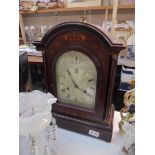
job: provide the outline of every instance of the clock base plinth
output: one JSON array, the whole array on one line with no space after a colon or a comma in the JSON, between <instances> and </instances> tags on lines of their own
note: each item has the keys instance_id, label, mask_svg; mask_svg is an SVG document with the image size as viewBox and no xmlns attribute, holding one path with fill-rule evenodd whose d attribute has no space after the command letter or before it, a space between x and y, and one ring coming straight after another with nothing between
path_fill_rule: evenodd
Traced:
<instances>
[{"instance_id":1,"label":"clock base plinth","mask_svg":"<svg viewBox=\"0 0 155 155\"><path fill-rule=\"evenodd\" d=\"M56 119L58 127L60 127L69 130L73 131L87 135L103 140L107 142L111 142L113 129L113 125L114 111L114 106L111 106L111 111L108 123L104 122L93 122L88 120L84 120L79 118L74 118L66 115L60 114L53 112L53 115Z\"/></svg>"}]
</instances>

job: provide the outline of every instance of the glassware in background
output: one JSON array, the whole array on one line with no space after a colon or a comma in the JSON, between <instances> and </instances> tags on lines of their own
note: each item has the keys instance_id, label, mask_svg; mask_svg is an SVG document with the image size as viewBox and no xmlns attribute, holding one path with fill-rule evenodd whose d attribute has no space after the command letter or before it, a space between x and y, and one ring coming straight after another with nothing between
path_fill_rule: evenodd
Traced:
<instances>
[{"instance_id":1,"label":"glassware in background","mask_svg":"<svg viewBox=\"0 0 155 155\"><path fill-rule=\"evenodd\" d=\"M49 25L49 30L54 26L50 25Z\"/></svg>"},{"instance_id":2,"label":"glassware in background","mask_svg":"<svg viewBox=\"0 0 155 155\"><path fill-rule=\"evenodd\" d=\"M40 26L35 26L34 35L34 41L40 41L42 39L42 35L41 28Z\"/></svg>"},{"instance_id":3,"label":"glassware in background","mask_svg":"<svg viewBox=\"0 0 155 155\"><path fill-rule=\"evenodd\" d=\"M103 0L102 4L105 6L111 5L110 4L110 0Z\"/></svg>"},{"instance_id":4,"label":"glassware in background","mask_svg":"<svg viewBox=\"0 0 155 155\"><path fill-rule=\"evenodd\" d=\"M108 0L110 1L109 4L109 5L113 5L113 1L115 0ZM122 0L118 0L118 4L121 4L121 1L124 1Z\"/></svg>"},{"instance_id":5,"label":"glassware in background","mask_svg":"<svg viewBox=\"0 0 155 155\"><path fill-rule=\"evenodd\" d=\"M34 33L35 31L35 26L33 25L29 26L25 26L25 30L27 43L28 44L30 45L35 39Z\"/></svg>"},{"instance_id":6,"label":"glassware in background","mask_svg":"<svg viewBox=\"0 0 155 155\"><path fill-rule=\"evenodd\" d=\"M27 43L28 44L30 44L30 38L31 36L29 26L25 26L25 32Z\"/></svg>"},{"instance_id":7,"label":"glassware in background","mask_svg":"<svg viewBox=\"0 0 155 155\"><path fill-rule=\"evenodd\" d=\"M32 43L35 39L34 33L35 31L35 27L36 26L32 25L30 27L30 42Z\"/></svg>"},{"instance_id":8,"label":"glassware in background","mask_svg":"<svg viewBox=\"0 0 155 155\"><path fill-rule=\"evenodd\" d=\"M135 0L128 0L129 5L130 4L134 4L135 2Z\"/></svg>"},{"instance_id":9,"label":"glassware in background","mask_svg":"<svg viewBox=\"0 0 155 155\"><path fill-rule=\"evenodd\" d=\"M53 118L51 114L51 110L52 104L56 102L57 99L51 94L49 93L44 93L40 91L36 90L33 91L28 93L29 92L23 92L19 94L19 145L19 149L20 155L56 155L57 150L56 150L54 145L56 140L56 129L57 127L55 119Z\"/></svg>"},{"instance_id":10,"label":"glassware in background","mask_svg":"<svg viewBox=\"0 0 155 155\"><path fill-rule=\"evenodd\" d=\"M120 0L120 4L131 4L135 3L135 0Z\"/></svg>"},{"instance_id":11,"label":"glassware in background","mask_svg":"<svg viewBox=\"0 0 155 155\"><path fill-rule=\"evenodd\" d=\"M54 155L58 154L56 153L57 151L56 139L57 135L56 137L57 134L56 131L57 127L55 118L52 118L51 125L44 130L41 134L41 138L44 144L44 155Z\"/></svg>"},{"instance_id":12,"label":"glassware in background","mask_svg":"<svg viewBox=\"0 0 155 155\"><path fill-rule=\"evenodd\" d=\"M120 4L128 4L128 0L119 0Z\"/></svg>"},{"instance_id":13,"label":"glassware in background","mask_svg":"<svg viewBox=\"0 0 155 155\"><path fill-rule=\"evenodd\" d=\"M39 155L39 151L36 143L36 137L35 137L31 135L29 135L29 144L28 142L29 148L29 154L32 155Z\"/></svg>"},{"instance_id":14,"label":"glassware in background","mask_svg":"<svg viewBox=\"0 0 155 155\"><path fill-rule=\"evenodd\" d=\"M135 3L135 0L118 0L118 4L131 4ZM113 0L109 0L110 2L109 1L110 5L113 5ZM106 1L108 0L103 0ZM104 1L103 3L105 3Z\"/></svg>"},{"instance_id":15,"label":"glassware in background","mask_svg":"<svg viewBox=\"0 0 155 155\"><path fill-rule=\"evenodd\" d=\"M35 41L40 41L45 34L50 28L51 30L52 25L46 26L48 25L44 25L38 26L31 25L29 26L25 26L25 30L27 43L29 45L33 44L31 43Z\"/></svg>"},{"instance_id":16,"label":"glassware in background","mask_svg":"<svg viewBox=\"0 0 155 155\"><path fill-rule=\"evenodd\" d=\"M41 28L42 38L45 34L49 29L50 28L46 25L41 25Z\"/></svg>"}]
</instances>

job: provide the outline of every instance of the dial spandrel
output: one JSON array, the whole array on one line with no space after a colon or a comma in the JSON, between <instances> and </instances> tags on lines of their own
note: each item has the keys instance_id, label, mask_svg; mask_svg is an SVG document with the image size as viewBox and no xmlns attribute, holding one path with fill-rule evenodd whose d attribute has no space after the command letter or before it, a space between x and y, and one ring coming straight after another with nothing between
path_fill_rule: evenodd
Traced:
<instances>
[{"instance_id":1,"label":"dial spandrel","mask_svg":"<svg viewBox=\"0 0 155 155\"><path fill-rule=\"evenodd\" d=\"M56 65L56 69L57 97L61 102L72 104L89 108L93 109L95 105L96 90L97 74L95 66L91 59L83 53L75 51L70 51L61 55L58 59Z\"/></svg>"}]
</instances>

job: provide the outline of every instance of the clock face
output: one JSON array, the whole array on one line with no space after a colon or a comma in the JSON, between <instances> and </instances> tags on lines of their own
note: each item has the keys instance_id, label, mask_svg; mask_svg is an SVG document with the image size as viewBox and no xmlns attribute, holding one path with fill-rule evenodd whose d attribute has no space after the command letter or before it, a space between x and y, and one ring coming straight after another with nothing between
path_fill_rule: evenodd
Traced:
<instances>
[{"instance_id":1,"label":"clock face","mask_svg":"<svg viewBox=\"0 0 155 155\"><path fill-rule=\"evenodd\" d=\"M57 94L57 98L64 103L67 103L76 105L93 109L95 105L96 90L97 74L96 68L94 64L90 58L84 54L80 52L74 51L70 51L61 55L58 59L56 65L56 80Z\"/></svg>"}]
</instances>

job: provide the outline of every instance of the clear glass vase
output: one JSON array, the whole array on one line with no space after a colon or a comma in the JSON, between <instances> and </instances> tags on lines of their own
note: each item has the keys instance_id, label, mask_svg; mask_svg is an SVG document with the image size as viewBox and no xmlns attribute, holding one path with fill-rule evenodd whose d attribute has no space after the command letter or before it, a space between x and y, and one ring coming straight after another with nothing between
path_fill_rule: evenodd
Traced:
<instances>
[{"instance_id":1,"label":"clear glass vase","mask_svg":"<svg viewBox=\"0 0 155 155\"><path fill-rule=\"evenodd\" d=\"M20 155L56 155L56 150L52 149L54 148L54 144L56 140L56 128L57 128L55 119L52 117L51 112L51 108L52 104L56 102L56 98L52 95L48 93L47 94L40 91L32 91L34 92L26 93L20 93L20 97L19 100L20 104L19 109L19 117L20 115L19 122L19 143L20 141L19 147L19 151Z\"/></svg>"}]
</instances>

